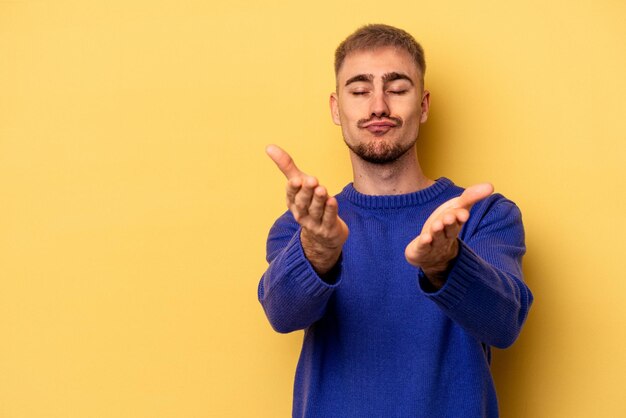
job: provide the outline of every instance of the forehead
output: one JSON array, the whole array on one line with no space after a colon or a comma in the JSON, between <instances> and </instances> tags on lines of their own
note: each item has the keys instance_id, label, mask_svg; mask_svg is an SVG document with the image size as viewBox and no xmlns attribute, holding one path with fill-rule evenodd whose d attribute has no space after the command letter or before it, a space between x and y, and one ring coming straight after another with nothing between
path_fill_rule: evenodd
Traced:
<instances>
[{"instance_id":1,"label":"forehead","mask_svg":"<svg viewBox=\"0 0 626 418\"><path fill-rule=\"evenodd\" d=\"M406 74L412 79L415 85L419 85L419 71L415 62L409 53L404 50L393 47L382 47L371 50L360 50L349 53L345 58L337 75L337 81L340 86L344 84L349 78L362 74L369 74L373 75L375 79L379 78L388 73L395 72Z\"/></svg>"}]
</instances>

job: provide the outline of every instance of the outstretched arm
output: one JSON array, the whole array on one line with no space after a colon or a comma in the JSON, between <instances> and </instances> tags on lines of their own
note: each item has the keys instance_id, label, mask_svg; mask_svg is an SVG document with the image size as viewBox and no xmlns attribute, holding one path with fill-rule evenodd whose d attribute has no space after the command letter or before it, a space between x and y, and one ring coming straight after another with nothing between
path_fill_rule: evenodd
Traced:
<instances>
[{"instance_id":1,"label":"outstretched arm","mask_svg":"<svg viewBox=\"0 0 626 418\"><path fill-rule=\"evenodd\" d=\"M344 243L348 236L348 228L338 215L338 208L336 198L328 196L326 188L320 185L315 177L309 176L297 168L292 158L283 150L275 145L271 145L266 148L267 153L287 179L286 194L287 206L302 228L300 238L305 255L317 273L323 275L329 272L338 260Z\"/></svg>"},{"instance_id":2,"label":"outstretched arm","mask_svg":"<svg viewBox=\"0 0 626 418\"><path fill-rule=\"evenodd\" d=\"M271 145L265 150L287 179L286 199L289 210L273 226L268 239L268 262L270 263L259 284L259 299L273 328L279 332L288 332L309 327L324 315L328 301L340 281L340 270L332 267L338 265L343 245L348 235L348 228L338 215L337 199L328 196L326 189L318 183L317 179L300 171L287 153L275 145Z\"/></svg>"},{"instance_id":3,"label":"outstretched arm","mask_svg":"<svg viewBox=\"0 0 626 418\"><path fill-rule=\"evenodd\" d=\"M409 262L420 267L418 274L420 286L427 297L437 304L446 315L483 343L501 348L509 347L517 339L534 298L522 278L521 260L525 252L524 233L520 211L512 202L496 195L487 198L481 197L492 192L491 185L480 185L468 189L460 197L447 202L435 211L427 221L419 237L409 244L405 252ZM455 220L450 219L450 213L455 214ZM475 204L474 208L469 217L469 209Z\"/></svg>"},{"instance_id":4,"label":"outstretched arm","mask_svg":"<svg viewBox=\"0 0 626 418\"><path fill-rule=\"evenodd\" d=\"M462 226L469 220L469 212L475 203L485 198L493 193L493 186L487 182L469 187L460 196L447 201L436 209L426 221L419 236L409 243L405 251L405 257L410 264L420 267L435 289L440 289L444 284L453 261L457 257L459 249L458 236Z\"/></svg>"}]
</instances>

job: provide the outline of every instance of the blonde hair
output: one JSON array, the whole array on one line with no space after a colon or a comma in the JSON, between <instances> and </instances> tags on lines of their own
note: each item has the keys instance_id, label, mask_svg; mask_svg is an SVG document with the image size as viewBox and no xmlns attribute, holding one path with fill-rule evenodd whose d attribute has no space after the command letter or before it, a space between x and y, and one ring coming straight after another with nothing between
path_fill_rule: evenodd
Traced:
<instances>
[{"instance_id":1,"label":"blonde hair","mask_svg":"<svg viewBox=\"0 0 626 418\"><path fill-rule=\"evenodd\" d=\"M347 55L356 51L369 50L384 47L395 47L406 51L413 58L422 78L422 85L426 67L423 48L409 33L401 29L391 26L383 24L369 24L359 28L345 39L338 47L335 52L335 60L334 62L335 72L336 77Z\"/></svg>"}]
</instances>

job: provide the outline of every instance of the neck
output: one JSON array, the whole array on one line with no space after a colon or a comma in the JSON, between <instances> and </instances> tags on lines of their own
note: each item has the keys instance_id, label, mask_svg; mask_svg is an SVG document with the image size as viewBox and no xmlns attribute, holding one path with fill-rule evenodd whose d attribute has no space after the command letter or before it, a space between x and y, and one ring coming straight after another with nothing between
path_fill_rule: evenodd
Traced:
<instances>
[{"instance_id":1,"label":"neck","mask_svg":"<svg viewBox=\"0 0 626 418\"><path fill-rule=\"evenodd\" d=\"M354 188L359 192L368 195L395 195L416 192L432 185L434 181L428 178L423 173L414 148L401 156L398 160L388 164L374 164L363 160L350 150L350 155L353 169L354 183Z\"/></svg>"}]
</instances>

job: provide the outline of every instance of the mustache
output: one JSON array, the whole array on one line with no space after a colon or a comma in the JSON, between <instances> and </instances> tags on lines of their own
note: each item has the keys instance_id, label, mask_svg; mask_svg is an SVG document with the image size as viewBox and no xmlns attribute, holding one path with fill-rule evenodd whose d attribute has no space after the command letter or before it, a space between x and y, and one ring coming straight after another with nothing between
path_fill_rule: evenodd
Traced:
<instances>
[{"instance_id":1,"label":"mustache","mask_svg":"<svg viewBox=\"0 0 626 418\"><path fill-rule=\"evenodd\" d=\"M378 117L374 116L367 119L362 119L358 120L357 125L358 128L363 128L369 124L373 122L381 122L385 121L388 122L392 122L395 126L396 127L401 127L403 124L403 120L399 118L390 116L388 117Z\"/></svg>"}]
</instances>

